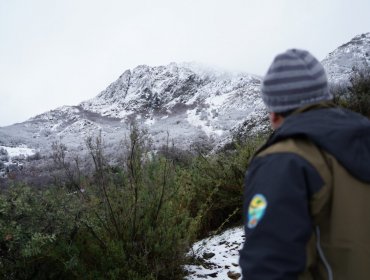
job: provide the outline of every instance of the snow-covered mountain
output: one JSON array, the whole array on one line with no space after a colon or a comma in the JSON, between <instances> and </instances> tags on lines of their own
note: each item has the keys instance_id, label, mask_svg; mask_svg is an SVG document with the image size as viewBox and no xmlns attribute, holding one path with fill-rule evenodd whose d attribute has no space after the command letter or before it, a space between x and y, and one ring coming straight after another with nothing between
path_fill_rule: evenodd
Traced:
<instances>
[{"instance_id":1,"label":"snow-covered mountain","mask_svg":"<svg viewBox=\"0 0 370 280\"><path fill-rule=\"evenodd\" d=\"M365 33L367 34L362 34L355 37L350 41L346 43L339 47L328 55L322 62L325 68L330 82L335 84L340 83L346 83L350 76L353 71L353 67L357 67L359 68L366 67L370 67L370 33Z\"/></svg>"},{"instance_id":2,"label":"snow-covered mountain","mask_svg":"<svg viewBox=\"0 0 370 280\"><path fill-rule=\"evenodd\" d=\"M74 147L82 147L85 139L100 132L105 140L113 143L121 140L127 135L130 123L133 121L146 128L157 146L166 143L168 135L177 147L187 148L192 144L198 142L206 142L211 144L230 135L230 130L250 117L256 122L255 131L265 130L267 126L263 124L263 104L259 96L260 78L242 73L229 73L210 70L195 64L180 64L172 63L166 66L151 67L144 65L126 71L104 91L94 98L83 102L77 106L65 106L34 117L25 122L0 129L4 134L13 136L6 139L0 139L2 143L10 139L14 142L25 142L31 146L44 145L53 141L59 140Z\"/></svg>"},{"instance_id":3,"label":"snow-covered mountain","mask_svg":"<svg viewBox=\"0 0 370 280\"><path fill-rule=\"evenodd\" d=\"M127 70L105 90L95 97L76 106L64 106L34 117L22 123L0 128L0 145L13 146L24 144L32 148L46 148L51 146L52 141L59 140L68 145L77 149L83 149L85 138L101 133L107 145L117 143L127 135L130 125L133 121L146 128L153 139L155 145L159 146L167 142L167 134L177 147L188 149L193 143L205 143L219 147L231 141L236 136L243 136L266 131L268 127L267 115L260 97L260 78L246 73L232 73L217 71L192 63L172 63L166 66L153 67L142 65L131 70ZM370 63L370 33L357 36L332 52L323 61L331 83L339 83L347 81L353 67Z\"/></svg>"}]
</instances>

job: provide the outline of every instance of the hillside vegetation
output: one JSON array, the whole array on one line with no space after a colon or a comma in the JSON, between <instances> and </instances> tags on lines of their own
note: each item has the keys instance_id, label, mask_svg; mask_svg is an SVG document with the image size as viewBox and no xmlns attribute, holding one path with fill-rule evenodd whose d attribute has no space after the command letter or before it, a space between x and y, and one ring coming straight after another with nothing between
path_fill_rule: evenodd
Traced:
<instances>
[{"instance_id":1,"label":"hillside vegetation","mask_svg":"<svg viewBox=\"0 0 370 280\"><path fill-rule=\"evenodd\" d=\"M243 177L250 157L260 141L254 140L239 146L236 151L205 157L200 149L197 154L184 153L168 145L156 152L151 151L150 140L145 132L133 125L129 137L117 151L120 155L118 164L110 165L105 157L102 138L88 139L86 143L88 149L92 172L83 172L80 166L89 164L76 158L72 161L66 159L66 146L54 142L53 149L54 164L61 171L55 178L55 184L47 188L32 188L24 184L16 183L0 194L0 274L7 279L181 279L183 275L182 265L186 263L185 254L190 246L196 239L220 228L240 221L240 212Z\"/></svg>"},{"instance_id":2,"label":"hillside vegetation","mask_svg":"<svg viewBox=\"0 0 370 280\"><path fill-rule=\"evenodd\" d=\"M359 113L369 118L370 118L370 68L367 64L365 67L353 67L353 73L349 80L349 85L337 87L333 89L334 93L334 100L336 104L343 107Z\"/></svg>"}]
</instances>

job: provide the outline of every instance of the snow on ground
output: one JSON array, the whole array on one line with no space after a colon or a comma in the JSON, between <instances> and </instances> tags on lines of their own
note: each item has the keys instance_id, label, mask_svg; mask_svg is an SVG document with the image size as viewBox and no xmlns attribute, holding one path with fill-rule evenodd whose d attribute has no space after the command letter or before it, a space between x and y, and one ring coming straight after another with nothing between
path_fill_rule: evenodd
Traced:
<instances>
[{"instance_id":1,"label":"snow on ground","mask_svg":"<svg viewBox=\"0 0 370 280\"><path fill-rule=\"evenodd\" d=\"M10 159L17 156L23 156L25 157L34 155L36 152L36 150L28 148L26 145L22 145L18 147L14 147L0 146L0 150L2 148L6 150Z\"/></svg>"},{"instance_id":2,"label":"snow on ground","mask_svg":"<svg viewBox=\"0 0 370 280\"><path fill-rule=\"evenodd\" d=\"M195 258L200 263L196 265L186 265L185 268L190 274L184 279L188 280L209 279L225 280L230 279L241 279L241 270L239 266L239 251L242 247L244 240L244 231L242 227L237 227L226 231L219 235L207 238L194 244L188 255Z\"/></svg>"},{"instance_id":3,"label":"snow on ground","mask_svg":"<svg viewBox=\"0 0 370 280\"><path fill-rule=\"evenodd\" d=\"M197 109L193 109L191 110L187 110L187 119L188 123L197 127L201 129L205 132L207 136L210 136L214 134L220 136L224 133L223 132L222 130L216 130L210 125L210 121L208 119L208 114L205 110L199 113L197 113Z\"/></svg>"},{"instance_id":4,"label":"snow on ground","mask_svg":"<svg viewBox=\"0 0 370 280\"><path fill-rule=\"evenodd\" d=\"M148 118L144 123L148 126L150 126L154 124L156 122L154 118Z\"/></svg>"}]
</instances>

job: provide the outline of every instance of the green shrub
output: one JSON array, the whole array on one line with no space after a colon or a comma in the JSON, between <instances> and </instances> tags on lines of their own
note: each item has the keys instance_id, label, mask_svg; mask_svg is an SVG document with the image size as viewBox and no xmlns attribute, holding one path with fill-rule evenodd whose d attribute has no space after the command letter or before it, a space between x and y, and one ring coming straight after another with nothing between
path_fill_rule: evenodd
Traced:
<instances>
[{"instance_id":1,"label":"green shrub","mask_svg":"<svg viewBox=\"0 0 370 280\"><path fill-rule=\"evenodd\" d=\"M241 203L243 179L250 158L261 139L254 140L242 145L237 145L237 150L206 157L200 154L196 156L185 156L164 146L160 153L151 152L150 141L145 132L139 130L133 126L119 165L111 166L104 154L104 144L101 137L86 140L94 171L90 174L85 174L79 169L80 163L78 158L71 162L66 159L67 148L63 145L53 144L55 165L64 173L63 178L55 180L56 186L41 189L32 189L24 185L13 186L0 194L0 274L6 279L129 279L133 280L154 279L183 279L182 266L186 261L184 256L195 239L221 228L241 221Z\"/></svg>"},{"instance_id":2,"label":"green shrub","mask_svg":"<svg viewBox=\"0 0 370 280\"><path fill-rule=\"evenodd\" d=\"M250 140L242 144L235 144L236 149L207 157L200 155L194 160L190 168L183 170L181 176L184 185L187 185L189 190L193 190L196 196L192 198L190 207L192 216L198 220L199 229L197 229L198 237L202 237L211 232L217 231L224 227L234 225L242 222L242 205L243 183L245 174L249 161L257 148L262 142L264 137L260 136Z\"/></svg>"},{"instance_id":3,"label":"green shrub","mask_svg":"<svg viewBox=\"0 0 370 280\"><path fill-rule=\"evenodd\" d=\"M333 89L334 97L334 102L338 105L351 110L359 113L365 116L370 118L370 67L366 65L365 67L354 67L353 72L350 78L350 82L348 86L344 87L338 87Z\"/></svg>"},{"instance_id":4,"label":"green shrub","mask_svg":"<svg viewBox=\"0 0 370 280\"><path fill-rule=\"evenodd\" d=\"M0 193L0 275L3 275L5 279L51 279L56 278L63 279L68 279L69 273L64 270L64 263L68 260L68 256L59 253L58 250L64 250L73 239L74 225L73 219L79 208L77 204L58 189L50 189L43 192L31 189L23 185L18 185L10 188L5 192Z\"/></svg>"},{"instance_id":5,"label":"green shrub","mask_svg":"<svg viewBox=\"0 0 370 280\"><path fill-rule=\"evenodd\" d=\"M104 155L102 139L88 140L87 145L94 164L94 173L90 176L81 176L81 172L66 162L64 145L58 148L54 143L54 150L58 153L55 159L60 168L65 171L66 180L56 180L61 186L37 191L23 185L12 187L6 192L0 194L0 274L8 279L179 279L183 276L181 266L184 262L185 254L194 238L191 228L195 226L189 214L189 194L176 179L177 169L173 162L148 150L148 138L134 126L127 142L127 150L121 166L110 167Z\"/></svg>"}]
</instances>

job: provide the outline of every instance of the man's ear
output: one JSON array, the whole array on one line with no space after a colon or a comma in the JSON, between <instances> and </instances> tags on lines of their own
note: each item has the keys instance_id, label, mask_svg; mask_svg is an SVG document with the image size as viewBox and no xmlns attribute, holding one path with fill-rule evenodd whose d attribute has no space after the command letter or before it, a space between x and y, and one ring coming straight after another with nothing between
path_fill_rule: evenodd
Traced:
<instances>
[{"instance_id":1,"label":"man's ear","mask_svg":"<svg viewBox=\"0 0 370 280\"><path fill-rule=\"evenodd\" d=\"M274 129L276 129L280 127L284 120L284 118L279 114L274 112L270 112L269 114L270 124L271 122L271 127Z\"/></svg>"}]
</instances>

